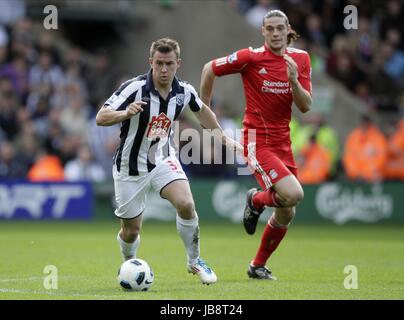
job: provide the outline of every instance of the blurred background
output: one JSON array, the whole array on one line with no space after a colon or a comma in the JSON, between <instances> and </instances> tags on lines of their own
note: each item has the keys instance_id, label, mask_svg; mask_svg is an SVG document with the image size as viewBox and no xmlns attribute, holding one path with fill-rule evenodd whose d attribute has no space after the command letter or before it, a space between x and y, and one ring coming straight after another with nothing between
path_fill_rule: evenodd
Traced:
<instances>
[{"instance_id":1,"label":"blurred background","mask_svg":"<svg viewBox=\"0 0 404 320\"><path fill-rule=\"evenodd\" d=\"M0 219L113 219L113 203L112 158L119 140L119 126L97 127L95 121L96 111L123 81L148 71L149 50L151 42L162 37L170 37L178 40L181 46L182 65L177 76L188 81L198 90L202 66L211 59L227 55L241 48L263 46L260 28L264 14L271 9L281 9L288 15L291 25L301 36L292 46L308 51L311 56L313 88L313 106L309 113L302 115L294 110L291 131L292 145L306 195L295 221L327 221L340 224L350 221L373 222L382 221L404 223L404 217L404 5L403 1L273 0L184 1L176 0L145 1L125 0L110 1L84 0L0 0ZM237 177L237 165L183 165L189 177L201 219L240 222L247 189L256 185L254 177ZM224 128L230 130L240 129L245 103L240 76L231 76L216 81L213 108ZM166 201L151 192L145 217L172 221L176 214ZM358 29L346 30L344 26L344 7L351 4L358 8ZM194 128L200 130L192 114L183 114L179 129ZM219 150L210 147L202 149L201 157L207 162ZM48 4L57 9L57 20L51 18L52 11L43 12Z\"/></svg>"}]
</instances>

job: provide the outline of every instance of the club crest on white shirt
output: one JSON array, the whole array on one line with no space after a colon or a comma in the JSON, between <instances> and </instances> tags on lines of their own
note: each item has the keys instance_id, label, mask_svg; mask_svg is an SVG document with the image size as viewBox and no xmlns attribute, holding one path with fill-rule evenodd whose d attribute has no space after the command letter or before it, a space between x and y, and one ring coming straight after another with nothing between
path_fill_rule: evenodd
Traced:
<instances>
[{"instance_id":1,"label":"club crest on white shirt","mask_svg":"<svg viewBox=\"0 0 404 320\"><path fill-rule=\"evenodd\" d=\"M185 95L183 94L177 94L176 97L176 104L180 106L184 104Z\"/></svg>"}]
</instances>

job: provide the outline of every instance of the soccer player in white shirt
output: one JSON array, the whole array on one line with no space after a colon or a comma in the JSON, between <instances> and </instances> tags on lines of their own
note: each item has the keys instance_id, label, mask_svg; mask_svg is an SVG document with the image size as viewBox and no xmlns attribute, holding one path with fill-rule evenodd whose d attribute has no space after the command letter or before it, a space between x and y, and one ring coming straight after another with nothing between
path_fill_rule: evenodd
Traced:
<instances>
[{"instance_id":1,"label":"soccer player in white shirt","mask_svg":"<svg viewBox=\"0 0 404 320\"><path fill-rule=\"evenodd\" d=\"M151 43L149 63L151 68L148 74L136 77L123 83L98 112L96 119L97 125L108 126L121 123L121 143L114 157L113 173L116 199L118 206L114 214L121 219L121 228L117 237L124 260L135 258L140 241L140 233L142 222L142 213L145 209L146 194L150 187L159 192L161 196L171 202L177 211L176 223L178 232L183 241L186 250L188 262L187 266L188 272L198 275L204 284L211 284L217 282L217 277L211 268L200 258L198 217L187 177L175 155L175 149L172 143L173 131L172 124L188 104L203 127L209 129L215 129L223 143L233 150L242 151L241 145L225 135L212 111L199 98L193 86L176 78L176 73L181 63L179 43L175 40L164 38Z\"/></svg>"}]
</instances>

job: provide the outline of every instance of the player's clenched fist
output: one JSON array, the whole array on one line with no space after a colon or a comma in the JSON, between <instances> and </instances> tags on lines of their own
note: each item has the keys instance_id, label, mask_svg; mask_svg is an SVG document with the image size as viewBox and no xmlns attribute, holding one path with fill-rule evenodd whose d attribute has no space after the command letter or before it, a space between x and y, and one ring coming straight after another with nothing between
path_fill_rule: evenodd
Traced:
<instances>
[{"instance_id":1,"label":"player's clenched fist","mask_svg":"<svg viewBox=\"0 0 404 320\"><path fill-rule=\"evenodd\" d=\"M142 105L143 106L147 104L147 103L143 101L136 101L132 103L127 107L126 112L127 116L130 117L135 115L138 113L143 111Z\"/></svg>"}]
</instances>

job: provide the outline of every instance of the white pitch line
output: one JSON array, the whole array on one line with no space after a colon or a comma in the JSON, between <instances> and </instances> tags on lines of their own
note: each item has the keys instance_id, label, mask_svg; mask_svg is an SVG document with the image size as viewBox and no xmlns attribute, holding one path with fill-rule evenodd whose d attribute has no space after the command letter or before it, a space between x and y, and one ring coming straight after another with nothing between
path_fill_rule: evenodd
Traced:
<instances>
[{"instance_id":1,"label":"white pitch line","mask_svg":"<svg viewBox=\"0 0 404 320\"><path fill-rule=\"evenodd\" d=\"M20 290L16 289L0 288L0 293L17 293L26 294L43 295L56 296L77 297L91 297L108 299L113 298L122 298L122 296L118 295L108 295L88 294L80 294L68 293L58 292L40 291Z\"/></svg>"},{"instance_id":2,"label":"white pitch line","mask_svg":"<svg viewBox=\"0 0 404 320\"><path fill-rule=\"evenodd\" d=\"M9 282L28 281L35 281L39 280L43 281L46 277L46 275L45 275L41 277L34 277L36 276L30 277L10 278L0 279L0 282ZM85 276L59 276L58 279L66 280L67 279L74 279L85 278Z\"/></svg>"},{"instance_id":3,"label":"white pitch line","mask_svg":"<svg viewBox=\"0 0 404 320\"><path fill-rule=\"evenodd\" d=\"M0 282L8 282L25 281L31 281L42 280L45 278L43 277L29 277L27 278L14 278L4 279L0 279Z\"/></svg>"}]
</instances>

